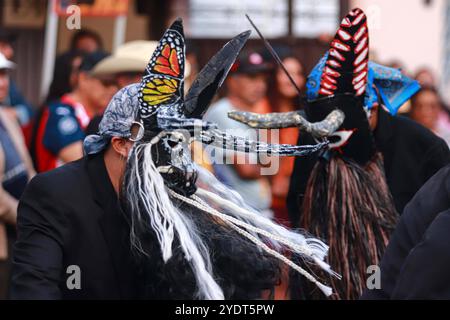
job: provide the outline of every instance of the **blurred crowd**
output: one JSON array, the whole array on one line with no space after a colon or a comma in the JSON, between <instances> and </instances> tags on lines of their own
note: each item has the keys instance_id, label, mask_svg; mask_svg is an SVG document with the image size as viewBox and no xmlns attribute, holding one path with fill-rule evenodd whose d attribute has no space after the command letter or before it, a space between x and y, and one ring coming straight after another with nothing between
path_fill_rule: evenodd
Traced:
<instances>
[{"instance_id":1,"label":"blurred crowd","mask_svg":"<svg viewBox=\"0 0 450 320\"><path fill-rule=\"evenodd\" d=\"M132 83L139 82L151 54L156 47L156 41L136 41L123 44L111 55L105 52L101 38L94 31L82 30L74 34L69 50L58 56L55 62L53 80L44 103L40 106L31 106L22 95L20 88L10 77L10 71L27 72L13 62L14 58L13 44L15 36L5 32L0 32L0 173L2 183L0 190L0 298L5 297L10 254L15 237L15 224L18 201L29 179L37 172L45 172L83 156L82 142L85 136L96 132L103 112L113 95L121 88ZM221 129L233 129L235 134L258 139L258 132L250 130L244 125L228 118L227 113L233 109L261 113L294 111L302 108L301 98L289 79L266 52L245 51L238 58L230 72L221 95L207 113L206 118L218 124ZM262 176L258 161L247 161L243 163L222 164L198 159L223 182L240 193L253 207L284 224L289 225L286 202L294 159L287 157L280 160L279 169L275 175ZM436 76L427 68L422 68L413 76L406 69L401 70L419 81L423 88L399 111L442 137L450 145L450 109L439 95ZM306 80L305 71L300 57L292 55L288 48L281 47L277 50L286 68L299 88L303 90ZM196 48L187 47L186 90L198 71ZM287 128L279 130L279 135L274 143L297 144L298 128ZM392 67L398 67L400 63L391 63Z\"/></svg>"}]
</instances>

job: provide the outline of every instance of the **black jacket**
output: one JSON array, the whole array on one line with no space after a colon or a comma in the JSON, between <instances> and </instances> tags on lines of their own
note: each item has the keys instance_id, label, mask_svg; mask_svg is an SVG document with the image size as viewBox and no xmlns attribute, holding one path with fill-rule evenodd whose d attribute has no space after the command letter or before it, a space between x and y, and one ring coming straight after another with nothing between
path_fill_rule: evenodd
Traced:
<instances>
[{"instance_id":1,"label":"black jacket","mask_svg":"<svg viewBox=\"0 0 450 320\"><path fill-rule=\"evenodd\" d=\"M129 236L129 226L120 207L118 199L107 173L102 154L70 163L47 173L37 175L29 184L20 202L18 212L18 240L15 246L10 294L12 299L125 299L138 298L141 291L138 268L131 254ZM74 272L66 269L72 265L79 266L81 273L81 289L68 289L66 281Z\"/></svg>"},{"instance_id":2,"label":"black jacket","mask_svg":"<svg viewBox=\"0 0 450 320\"><path fill-rule=\"evenodd\" d=\"M378 150L383 154L385 171L388 185L393 197L397 211L401 213L405 206L424 183L441 168L450 163L450 151L444 140L438 137L429 130L404 116L392 116L381 108L379 108L377 129L373 132ZM300 217L300 209L309 176L317 160L317 155L296 158L288 195L287 204L292 225L297 227ZM301 132L298 141L298 145L310 144L314 143L313 138L308 134Z\"/></svg>"},{"instance_id":3,"label":"black jacket","mask_svg":"<svg viewBox=\"0 0 450 320\"><path fill-rule=\"evenodd\" d=\"M361 299L450 299L450 170L450 166L446 166L435 175L423 186L406 207L391 238L380 265L381 269L380 277L381 289L366 290Z\"/></svg>"}]
</instances>

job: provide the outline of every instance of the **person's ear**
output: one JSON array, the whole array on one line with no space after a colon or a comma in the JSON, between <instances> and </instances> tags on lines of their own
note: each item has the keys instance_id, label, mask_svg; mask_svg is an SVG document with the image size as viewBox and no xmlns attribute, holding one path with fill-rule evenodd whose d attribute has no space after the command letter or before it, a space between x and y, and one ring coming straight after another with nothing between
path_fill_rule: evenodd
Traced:
<instances>
[{"instance_id":1,"label":"person's ear","mask_svg":"<svg viewBox=\"0 0 450 320\"><path fill-rule=\"evenodd\" d=\"M132 145L132 143L128 140L123 138L117 137L112 137L111 140L111 145L115 152L121 156L122 157L127 158Z\"/></svg>"}]
</instances>

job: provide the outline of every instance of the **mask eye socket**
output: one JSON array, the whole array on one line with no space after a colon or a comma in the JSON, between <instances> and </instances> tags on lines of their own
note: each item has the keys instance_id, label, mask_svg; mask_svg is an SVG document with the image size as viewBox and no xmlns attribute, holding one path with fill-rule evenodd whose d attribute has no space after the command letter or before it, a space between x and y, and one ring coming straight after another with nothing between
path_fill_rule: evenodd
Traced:
<instances>
[{"instance_id":1,"label":"mask eye socket","mask_svg":"<svg viewBox=\"0 0 450 320\"><path fill-rule=\"evenodd\" d=\"M167 141L168 145L172 148L174 148L180 144L181 143L185 141L185 140L184 136L180 133L177 133L175 132L171 134Z\"/></svg>"},{"instance_id":2,"label":"mask eye socket","mask_svg":"<svg viewBox=\"0 0 450 320\"><path fill-rule=\"evenodd\" d=\"M353 134L355 130L339 130L341 131L336 131L332 136L328 137L329 142L330 140L329 148L339 148L345 145L350 138Z\"/></svg>"}]
</instances>

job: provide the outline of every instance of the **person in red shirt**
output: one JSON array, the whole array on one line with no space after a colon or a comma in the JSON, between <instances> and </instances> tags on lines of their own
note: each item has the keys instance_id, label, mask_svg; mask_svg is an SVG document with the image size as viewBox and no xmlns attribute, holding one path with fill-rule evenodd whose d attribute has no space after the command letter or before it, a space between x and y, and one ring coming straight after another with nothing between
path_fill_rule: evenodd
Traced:
<instances>
[{"instance_id":1,"label":"person in red shirt","mask_svg":"<svg viewBox=\"0 0 450 320\"><path fill-rule=\"evenodd\" d=\"M108 78L104 76L100 79L91 75L90 72L96 64L106 57L106 53L96 52L91 54L85 55L77 73L77 78L76 85L72 91L64 95L60 98L49 103L36 121L30 148L37 172L44 172L55 168L62 164L76 160L83 156L82 146L82 142L85 136L84 131L93 116L102 112L113 95L119 89L113 80L108 81Z\"/></svg>"}]
</instances>

